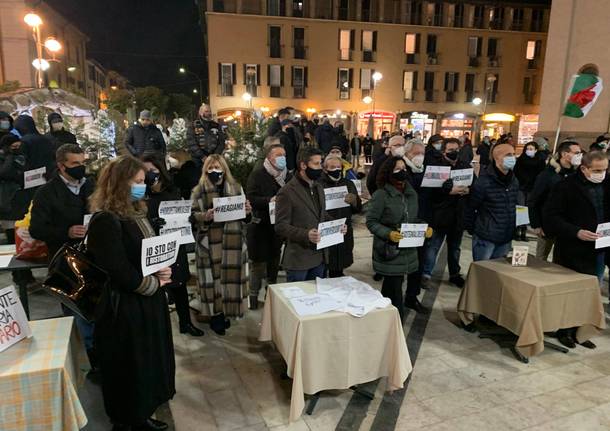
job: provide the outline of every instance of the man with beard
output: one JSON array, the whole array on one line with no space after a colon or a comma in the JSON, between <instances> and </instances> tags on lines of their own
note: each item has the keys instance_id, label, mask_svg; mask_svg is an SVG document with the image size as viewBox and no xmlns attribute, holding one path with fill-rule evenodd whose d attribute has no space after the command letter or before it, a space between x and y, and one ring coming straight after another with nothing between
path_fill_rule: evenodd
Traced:
<instances>
[{"instance_id":1,"label":"man with beard","mask_svg":"<svg viewBox=\"0 0 610 431\"><path fill-rule=\"evenodd\" d=\"M212 113L209 105L203 103L199 110L199 116L187 130L187 143L191 156L196 164L200 169L203 165L203 161L209 154L223 154L225 147L227 137L218 123L212 119Z\"/></svg>"}]
</instances>

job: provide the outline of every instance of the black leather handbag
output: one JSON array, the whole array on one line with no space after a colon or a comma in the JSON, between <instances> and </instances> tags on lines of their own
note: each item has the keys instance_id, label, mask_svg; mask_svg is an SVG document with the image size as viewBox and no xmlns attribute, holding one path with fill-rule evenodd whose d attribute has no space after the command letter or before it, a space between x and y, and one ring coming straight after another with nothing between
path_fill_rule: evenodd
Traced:
<instances>
[{"instance_id":1,"label":"black leather handbag","mask_svg":"<svg viewBox=\"0 0 610 431\"><path fill-rule=\"evenodd\" d=\"M94 321L97 306L108 285L109 277L107 273L93 262L86 250L86 236L81 242L75 245L65 244L57 252L49 264L48 275L43 284L46 291L56 297L68 308L83 318L91 322Z\"/></svg>"}]
</instances>

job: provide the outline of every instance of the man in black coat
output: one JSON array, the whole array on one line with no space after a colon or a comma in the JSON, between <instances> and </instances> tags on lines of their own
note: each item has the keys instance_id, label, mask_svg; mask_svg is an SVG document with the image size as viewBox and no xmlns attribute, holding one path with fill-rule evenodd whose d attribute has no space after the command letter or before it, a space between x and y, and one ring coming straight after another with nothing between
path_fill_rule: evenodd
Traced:
<instances>
[{"instance_id":1,"label":"man in black coat","mask_svg":"<svg viewBox=\"0 0 610 431\"><path fill-rule=\"evenodd\" d=\"M599 237L597 230L598 224L610 222L610 183L606 178L608 163L607 155L602 152L593 151L584 155L582 162L577 173L562 180L554 187L543 211L545 221L544 226L548 234L556 238L556 263L578 272L597 276L601 285L605 271L604 249L595 249L595 242ZM560 342L568 347L575 347L575 328L561 329L557 334ZM581 344L586 347L595 348L594 344L589 341Z\"/></svg>"},{"instance_id":2,"label":"man in black coat","mask_svg":"<svg viewBox=\"0 0 610 431\"><path fill-rule=\"evenodd\" d=\"M476 148L476 152L479 156L479 162L482 168L484 168L488 166L490 162L490 152L491 144L489 136L484 136L481 141Z\"/></svg>"},{"instance_id":3,"label":"man in black coat","mask_svg":"<svg viewBox=\"0 0 610 431\"><path fill-rule=\"evenodd\" d=\"M7 134L9 134L13 128L13 120L12 116L8 113L4 111L0 111L0 139Z\"/></svg>"},{"instance_id":4,"label":"man in black coat","mask_svg":"<svg viewBox=\"0 0 610 431\"><path fill-rule=\"evenodd\" d=\"M578 167L582 158L581 148L578 143L571 141L565 141L560 144L555 155L550 159L546 168L537 176L532 189L528 196L527 204L529 213L530 225L535 231L538 237L536 253L536 257L545 260L547 259L553 247L554 242L554 238L548 236L543 227L543 219L542 212L545 204L553 187L563 179L574 173Z\"/></svg>"},{"instance_id":5,"label":"man in black coat","mask_svg":"<svg viewBox=\"0 0 610 431\"><path fill-rule=\"evenodd\" d=\"M278 111L277 116L272 119L269 125L266 136L276 136L282 129L281 121L290 119L290 109L286 108L283 108Z\"/></svg>"},{"instance_id":6,"label":"man in black coat","mask_svg":"<svg viewBox=\"0 0 610 431\"><path fill-rule=\"evenodd\" d=\"M281 125L282 129L275 136L280 139L280 143L284 147L286 154L287 169L291 172L295 170L297 162L296 160L299 147L296 138L295 129L291 120L287 118L281 121Z\"/></svg>"},{"instance_id":7,"label":"man in black coat","mask_svg":"<svg viewBox=\"0 0 610 431\"><path fill-rule=\"evenodd\" d=\"M53 112L48 115L48 123L51 131L44 135L54 144L56 150L62 145L70 143L73 144L77 144L76 136L69 131L65 130L62 116L58 113Z\"/></svg>"},{"instance_id":8,"label":"man in black coat","mask_svg":"<svg viewBox=\"0 0 610 431\"><path fill-rule=\"evenodd\" d=\"M139 158L145 155L155 155L161 158L165 158L166 150L166 145L161 131L155 125L152 121L151 114L149 110L143 110L140 114L139 119L137 124L133 125L128 129L124 142L125 146L132 156Z\"/></svg>"},{"instance_id":9,"label":"man in black coat","mask_svg":"<svg viewBox=\"0 0 610 431\"><path fill-rule=\"evenodd\" d=\"M463 236L463 218L470 187L454 185L454 181L450 178L443 183L442 188L429 189L429 204L431 208L431 216L428 224L433 228L433 233L427 244L423 266L422 281L423 285L430 279L436 263L437 256L444 241L446 240L448 252L449 282L461 289L464 285L464 280L461 275L460 261L462 234ZM470 163L459 160L460 141L454 137L443 140L442 148L443 160L438 166L450 166L452 171L470 168Z\"/></svg>"},{"instance_id":10,"label":"man in black coat","mask_svg":"<svg viewBox=\"0 0 610 431\"><path fill-rule=\"evenodd\" d=\"M380 154L375 158L373 164L370 169L367 176L366 184L368 192L372 196L377 189L377 176L381 166L390 157L403 157L406 153L405 139L400 135L396 135L391 137L388 143L388 147Z\"/></svg>"},{"instance_id":11,"label":"man in black coat","mask_svg":"<svg viewBox=\"0 0 610 431\"><path fill-rule=\"evenodd\" d=\"M223 154L226 144L227 138L220 125L212 119L212 113L208 104L202 104L199 110L199 116L187 130L187 145L192 158L196 166L200 169L203 165L203 160L210 154Z\"/></svg>"},{"instance_id":12,"label":"man in black coat","mask_svg":"<svg viewBox=\"0 0 610 431\"><path fill-rule=\"evenodd\" d=\"M14 127L20 135L22 144L20 149L26 160L25 171L46 167L46 179L50 178L55 169L55 153L56 149L53 143L46 137L40 134L37 129L34 121L32 117L28 115L19 115L14 123Z\"/></svg>"},{"instance_id":13,"label":"man in black coat","mask_svg":"<svg viewBox=\"0 0 610 431\"><path fill-rule=\"evenodd\" d=\"M322 125L318 127L315 133L315 138L319 148L325 155L329 152L333 145L335 138L335 131L327 117L324 117Z\"/></svg>"},{"instance_id":14,"label":"man in black coat","mask_svg":"<svg viewBox=\"0 0 610 431\"><path fill-rule=\"evenodd\" d=\"M271 221L270 204L275 203L277 194L280 190L291 177L287 169L286 160L286 152L282 144L270 144L265 150L266 154L263 163L255 168L251 173L247 181L246 196L252 206L252 222L248 225L247 238L249 257L252 262L250 290L250 309L258 309L258 295L262 285L262 281L265 277L268 285L276 284L279 267L281 250L283 242L275 232L274 228L275 220Z\"/></svg>"}]
</instances>

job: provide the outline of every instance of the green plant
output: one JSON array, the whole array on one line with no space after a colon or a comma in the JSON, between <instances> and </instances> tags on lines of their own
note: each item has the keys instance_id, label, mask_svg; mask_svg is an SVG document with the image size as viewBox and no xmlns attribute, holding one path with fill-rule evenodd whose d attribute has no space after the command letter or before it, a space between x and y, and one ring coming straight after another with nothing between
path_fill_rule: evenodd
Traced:
<instances>
[{"instance_id":1,"label":"green plant","mask_svg":"<svg viewBox=\"0 0 610 431\"><path fill-rule=\"evenodd\" d=\"M19 89L21 85L19 81L15 80L11 81L6 81L2 84L0 86L0 93L10 92Z\"/></svg>"}]
</instances>

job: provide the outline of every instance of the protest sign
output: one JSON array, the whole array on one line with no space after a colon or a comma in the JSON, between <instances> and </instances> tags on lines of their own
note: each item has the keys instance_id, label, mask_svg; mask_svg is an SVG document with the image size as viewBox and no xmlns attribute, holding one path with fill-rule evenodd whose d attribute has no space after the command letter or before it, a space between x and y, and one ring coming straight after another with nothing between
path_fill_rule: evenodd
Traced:
<instances>
[{"instance_id":1,"label":"protest sign","mask_svg":"<svg viewBox=\"0 0 610 431\"><path fill-rule=\"evenodd\" d=\"M460 186L471 187L473 180L473 168L469 168L465 169L451 170L451 177L454 186Z\"/></svg>"},{"instance_id":2,"label":"protest sign","mask_svg":"<svg viewBox=\"0 0 610 431\"><path fill-rule=\"evenodd\" d=\"M164 201L160 202L158 213L160 218L164 218L170 217L179 216L188 220L191 213L192 204L192 200L174 200L170 201Z\"/></svg>"},{"instance_id":3,"label":"protest sign","mask_svg":"<svg viewBox=\"0 0 610 431\"><path fill-rule=\"evenodd\" d=\"M169 234L142 239L141 263L143 275L146 276L157 272L159 269L171 266L176 261L181 235L178 231Z\"/></svg>"},{"instance_id":4,"label":"protest sign","mask_svg":"<svg viewBox=\"0 0 610 431\"><path fill-rule=\"evenodd\" d=\"M529 216L528 207L524 206L521 206L517 205L516 208L516 226L520 226L527 225L530 223Z\"/></svg>"},{"instance_id":5,"label":"protest sign","mask_svg":"<svg viewBox=\"0 0 610 431\"><path fill-rule=\"evenodd\" d=\"M24 189L28 189L42 185L46 183L45 175L46 173L46 167L42 167L37 169L26 171L24 173Z\"/></svg>"},{"instance_id":6,"label":"protest sign","mask_svg":"<svg viewBox=\"0 0 610 431\"><path fill-rule=\"evenodd\" d=\"M595 241L595 249L610 247L610 223L602 223L597 226L596 233L601 237Z\"/></svg>"},{"instance_id":7,"label":"protest sign","mask_svg":"<svg viewBox=\"0 0 610 431\"><path fill-rule=\"evenodd\" d=\"M213 198L214 216L214 222L222 222L238 220L246 218L245 205L246 199L245 195L237 195L239 196L234 196L222 198Z\"/></svg>"},{"instance_id":8,"label":"protest sign","mask_svg":"<svg viewBox=\"0 0 610 431\"><path fill-rule=\"evenodd\" d=\"M512 262L512 266L527 266L527 261L529 250L529 246L513 246Z\"/></svg>"},{"instance_id":9,"label":"protest sign","mask_svg":"<svg viewBox=\"0 0 610 431\"><path fill-rule=\"evenodd\" d=\"M422 224L401 224L401 234L403 235L403 239L400 240L398 247L403 248L418 247L423 246L425 239L425 235L428 225L424 223Z\"/></svg>"},{"instance_id":10,"label":"protest sign","mask_svg":"<svg viewBox=\"0 0 610 431\"><path fill-rule=\"evenodd\" d=\"M330 210L340 208L347 207L350 205L345 202L345 197L348 193L347 186L341 186L339 187L333 187L324 189L326 206L326 210Z\"/></svg>"},{"instance_id":11,"label":"protest sign","mask_svg":"<svg viewBox=\"0 0 610 431\"><path fill-rule=\"evenodd\" d=\"M356 188L358 195L362 195L362 180L356 179L352 179L351 181L353 182Z\"/></svg>"},{"instance_id":12,"label":"protest sign","mask_svg":"<svg viewBox=\"0 0 610 431\"><path fill-rule=\"evenodd\" d=\"M94 214L85 214L83 218L83 226L87 227L90 222L93 215Z\"/></svg>"},{"instance_id":13,"label":"protest sign","mask_svg":"<svg viewBox=\"0 0 610 431\"><path fill-rule=\"evenodd\" d=\"M0 290L0 352L1 352L23 339L31 337L31 330L29 326L28 320L14 286L12 285Z\"/></svg>"},{"instance_id":14,"label":"protest sign","mask_svg":"<svg viewBox=\"0 0 610 431\"><path fill-rule=\"evenodd\" d=\"M318 231L321 237L319 242L317 244L317 250L323 249L336 244L342 243L344 240L344 236L341 232L342 226L346 223L346 218L320 223L318 227Z\"/></svg>"},{"instance_id":15,"label":"protest sign","mask_svg":"<svg viewBox=\"0 0 610 431\"><path fill-rule=\"evenodd\" d=\"M273 202L269 202L269 210L270 222L273 226L275 223L276 209L276 205L275 201L271 201Z\"/></svg>"},{"instance_id":16,"label":"protest sign","mask_svg":"<svg viewBox=\"0 0 610 431\"><path fill-rule=\"evenodd\" d=\"M195 241L192 231L192 227L188 219L184 220L181 216L176 216L172 217L168 217L164 218L166 224L160 229L159 234L164 235L170 234L176 232L180 233L180 237L179 244L181 245L188 244L196 242Z\"/></svg>"},{"instance_id":17,"label":"protest sign","mask_svg":"<svg viewBox=\"0 0 610 431\"><path fill-rule=\"evenodd\" d=\"M423 187L436 188L440 188L445 181L450 178L451 172L451 167L447 166L427 166L426 168L421 186Z\"/></svg>"}]
</instances>

